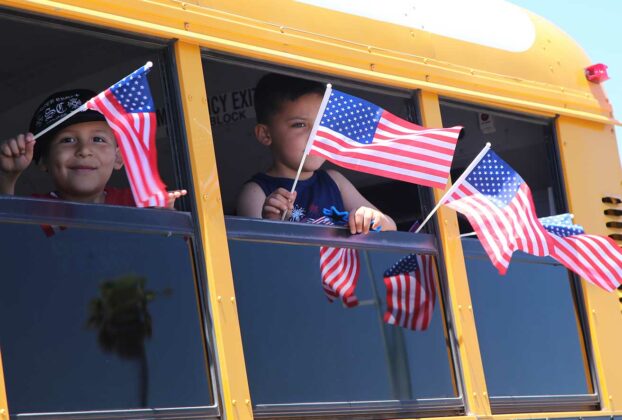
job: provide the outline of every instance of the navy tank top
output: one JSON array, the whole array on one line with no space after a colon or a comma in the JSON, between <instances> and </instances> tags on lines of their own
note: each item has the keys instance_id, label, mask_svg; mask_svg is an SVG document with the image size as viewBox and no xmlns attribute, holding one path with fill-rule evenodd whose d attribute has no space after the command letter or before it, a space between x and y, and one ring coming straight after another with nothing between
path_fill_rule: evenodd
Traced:
<instances>
[{"instance_id":1,"label":"navy tank top","mask_svg":"<svg viewBox=\"0 0 622 420\"><path fill-rule=\"evenodd\" d=\"M327 172L322 170L317 170L308 180L299 180L296 187L297 195L290 221L304 221L307 219L316 219L323 216L322 209L334 206L339 210L343 211L344 207L340 191L337 185ZM260 186L264 193L268 196L275 190L281 187L290 191L293 184L293 179L286 178L274 177L262 173L258 173L251 178L250 182L254 182Z\"/></svg>"}]
</instances>

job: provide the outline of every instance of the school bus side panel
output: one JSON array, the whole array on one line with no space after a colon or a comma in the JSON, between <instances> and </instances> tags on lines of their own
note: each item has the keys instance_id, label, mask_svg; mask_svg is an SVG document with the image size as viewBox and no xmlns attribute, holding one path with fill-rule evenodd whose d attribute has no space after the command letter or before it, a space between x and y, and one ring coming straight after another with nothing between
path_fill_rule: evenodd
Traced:
<instances>
[{"instance_id":1,"label":"school bus side panel","mask_svg":"<svg viewBox=\"0 0 622 420\"><path fill-rule=\"evenodd\" d=\"M607 196L621 196L621 189L622 174L613 127L562 116L557 119L557 130L565 184L570 212L575 215L575 223L582 225L587 233L602 235L613 233L611 229L606 228L606 221L617 219L603 215L604 208L611 207L602 203L601 198ZM610 410L619 410L622 406L622 369L620 369L620 326L622 322L621 308L615 293L609 293L587 282L582 280L595 354L596 369L600 380L603 406Z\"/></svg>"}]
</instances>

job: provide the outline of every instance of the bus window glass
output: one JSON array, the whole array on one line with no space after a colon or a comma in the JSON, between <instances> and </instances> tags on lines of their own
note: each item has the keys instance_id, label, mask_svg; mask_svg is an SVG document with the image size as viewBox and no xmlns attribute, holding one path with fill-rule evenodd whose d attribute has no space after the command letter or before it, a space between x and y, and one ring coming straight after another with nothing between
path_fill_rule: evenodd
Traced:
<instances>
[{"instance_id":1,"label":"bus window glass","mask_svg":"<svg viewBox=\"0 0 622 420\"><path fill-rule=\"evenodd\" d=\"M456 397L448 356L449 352L443 326L444 321L440 305L435 306L430 327L424 331L414 331L382 323L387 298L382 273L404 255L377 251L359 251L361 275L355 292L361 305L348 309L338 301L330 303L322 291L319 263L319 247L258 243L229 240L246 361L253 402L257 405L322 402L402 400Z\"/></svg>"},{"instance_id":2,"label":"bus window glass","mask_svg":"<svg viewBox=\"0 0 622 420\"><path fill-rule=\"evenodd\" d=\"M590 394L592 390L588 359L581 326L577 321L582 315L575 300L571 278L567 270L548 259L528 256L519 251L515 252L506 275L501 277L491 263L477 239L464 238L464 252L480 346L492 407L495 408L495 397L541 396ZM454 163L453 180L458 177L487 141L491 142L493 150L519 173L531 189L538 218L566 212L563 195L560 184L556 152L551 121L476 107L446 100L441 103L441 110L444 125L464 124L466 136L460 141ZM472 232L471 228L466 218L458 214L461 232Z\"/></svg>"},{"instance_id":3,"label":"bus window glass","mask_svg":"<svg viewBox=\"0 0 622 420\"><path fill-rule=\"evenodd\" d=\"M0 285L0 342L9 406L12 413L28 413L208 406L212 404L206 353L188 239L181 236L150 235L67 227L1 223L0 251L3 256L2 281Z\"/></svg>"},{"instance_id":4,"label":"bus window glass","mask_svg":"<svg viewBox=\"0 0 622 420\"><path fill-rule=\"evenodd\" d=\"M409 415L404 412L423 401L435 405L435 412L455 413L464 411L453 362L452 339L447 332L445 315L439 290L431 326L425 331L413 331L385 324L383 318L386 306L386 291L382 273L404 255L384 250L382 245L367 251L360 250L360 277L356 292L361 305L350 310L338 302L330 304L322 291L317 237L311 232L299 242L256 239L257 232L274 231L274 222L230 217L231 221L244 224L245 236L254 240L238 240L235 232L228 228L230 258L233 271L249 385L256 415L303 412L313 416L320 404L327 414L343 403L361 405L361 413L376 404L375 410L387 410L395 415ZM270 151L255 139L254 87L261 77L271 71L331 84L335 88L368 100L405 119L417 122L416 100L412 92L363 85L319 75L272 68L265 64L247 62L209 52L203 62L224 209L226 215L236 215L236 197L243 185L256 173L266 171L271 165ZM363 196L394 219L399 230L406 231L425 216L425 206L430 204L430 189L344 169L325 162L321 169L334 168L348 178ZM283 229L292 234L300 224L289 223ZM410 238L412 233L398 232L397 237ZM450 412L443 404L454 404ZM305 242L315 238L314 246Z\"/></svg>"},{"instance_id":5,"label":"bus window glass","mask_svg":"<svg viewBox=\"0 0 622 420\"><path fill-rule=\"evenodd\" d=\"M4 376L11 415L99 410L172 409L195 407L204 415L218 415L208 350L206 308L199 296L204 281L193 256L199 246L193 243L192 215L152 209L136 209L31 199L32 194L46 195L54 190L48 174L32 162L17 180L16 195L26 198L0 196L3 212L0 229L3 264L2 283L0 287L0 343ZM150 60L154 65L148 77L155 105L158 125L156 136L160 175L169 190L192 187L184 175L183 144L177 124L177 108L171 90L172 62L166 40L142 39L62 21L1 10L0 15L0 43L3 53L0 111L3 123L0 127L0 142L27 131L35 108L53 92L83 88L98 92L107 88ZM127 189L129 184L124 170L115 171L107 186ZM176 227L168 224L171 213L186 221L185 237L176 233ZM148 232L136 227L146 218L152 221ZM176 208L189 208L184 197Z\"/></svg>"},{"instance_id":6,"label":"bus window glass","mask_svg":"<svg viewBox=\"0 0 622 420\"><path fill-rule=\"evenodd\" d=\"M499 278L478 241L466 238L463 242L478 333L486 376L487 387L491 396L562 395L586 394L590 392L580 334L577 327L572 288L568 278L568 271L553 260L522 255L515 256L505 278Z\"/></svg>"}]
</instances>

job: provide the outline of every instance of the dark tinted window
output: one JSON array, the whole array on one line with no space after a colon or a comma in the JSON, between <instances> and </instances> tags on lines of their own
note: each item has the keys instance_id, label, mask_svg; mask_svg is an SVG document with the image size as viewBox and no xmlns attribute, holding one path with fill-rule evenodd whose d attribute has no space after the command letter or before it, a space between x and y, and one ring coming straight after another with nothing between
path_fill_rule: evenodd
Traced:
<instances>
[{"instance_id":1,"label":"dark tinted window","mask_svg":"<svg viewBox=\"0 0 622 420\"><path fill-rule=\"evenodd\" d=\"M322 290L319 263L319 247L247 242L229 240L249 381L254 403L260 405L295 403L397 400L456 397L450 361L450 351L443 327L444 319L438 300L429 329L425 331L413 331L382 323L386 305L386 291L383 281L383 272L405 254L391 252L359 251L361 273L356 293L361 305L348 309L338 301L330 304Z\"/></svg>"},{"instance_id":2,"label":"dark tinted window","mask_svg":"<svg viewBox=\"0 0 622 420\"><path fill-rule=\"evenodd\" d=\"M71 227L46 234L42 226L1 223L0 228L0 253L3 263L0 291L0 340L9 406L13 413L205 406L213 404L203 332L190 253L191 242L188 237L95 230Z\"/></svg>"},{"instance_id":3,"label":"dark tinted window","mask_svg":"<svg viewBox=\"0 0 622 420\"><path fill-rule=\"evenodd\" d=\"M581 332L577 324L573 293L567 270L551 259L538 258L516 253L505 277L499 276L477 240L468 239L463 241L471 294L486 377L488 392L492 396L562 395L583 394L591 392L585 365Z\"/></svg>"}]
</instances>

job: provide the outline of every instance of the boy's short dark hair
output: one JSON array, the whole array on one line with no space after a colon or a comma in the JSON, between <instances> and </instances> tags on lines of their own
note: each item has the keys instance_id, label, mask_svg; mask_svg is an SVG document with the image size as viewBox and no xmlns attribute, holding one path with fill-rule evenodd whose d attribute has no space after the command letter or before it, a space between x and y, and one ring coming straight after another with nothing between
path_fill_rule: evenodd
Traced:
<instances>
[{"instance_id":1,"label":"boy's short dark hair","mask_svg":"<svg viewBox=\"0 0 622 420\"><path fill-rule=\"evenodd\" d=\"M263 76L257 83L254 94L254 105L256 113L257 122L261 124L267 124L272 116L280 110L284 101L293 101L306 94L312 93L316 93L323 96L326 89L325 85L315 81L274 73L270 73Z\"/></svg>"},{"instance_id":2,"label":"boy's short dark hair","mask_svg":"<svg viewBox=\"0 0 622 420\"><path fill-rule=\"evenodd\" d=\"M44 100L37 108L30 122L29 131L36 135L37 134L69 114L96 95L95 92L85 89L75 89L73 90L63 91L54 93ZM99 121L106 121L105 117L100 113L92 110L86 110L76 114L39 138L35 144L33 156L33 160L38 163L42 158L47 156L49 149L49 142L54 135L62 129L71 125L84 122Z\"/></svg>"}]
</instances>

